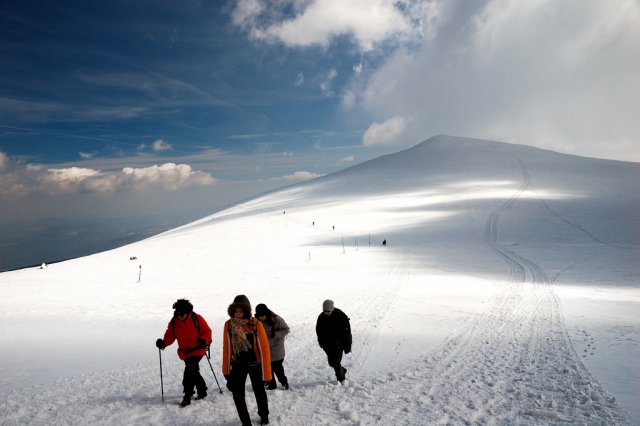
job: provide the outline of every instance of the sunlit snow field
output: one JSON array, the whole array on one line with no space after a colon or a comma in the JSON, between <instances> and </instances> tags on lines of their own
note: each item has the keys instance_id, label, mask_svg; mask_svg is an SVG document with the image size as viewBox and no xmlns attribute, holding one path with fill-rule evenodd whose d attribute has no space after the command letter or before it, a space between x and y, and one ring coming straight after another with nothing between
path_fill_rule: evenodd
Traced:
<instances>
[{"instance_id":1,"label":"sunlit snow field","mask_svg":"<svg viewBox=\"0 0 640 426\"><path fill-rule=\"evenodd\" d=\"M377 159L329 176L266 194L178 229L115 250L44 267L0 274L0 424L238 424L235 408L220 371L221 333L227 307L236 294L246 294L254 306L264 302L290 324L285 367L292 388L268 393L272 424L382 424L606 422L640 424L640 246L639 164L581 158L516 145L440 136L406 151ZM185 297L213 328L212 365L225 393L220 395L206 359L200 365L211 396L180 410L182 366L172 345L163 352L165 404L160 400L159 353L154 344L171 318L173 301ZM348 381L339 386L315 338L315 321L327 297L350 316L354 337L353 352L344 358ZM253 394L247 386L249 411L258 420Z\"/></svg>"}]
</instances>

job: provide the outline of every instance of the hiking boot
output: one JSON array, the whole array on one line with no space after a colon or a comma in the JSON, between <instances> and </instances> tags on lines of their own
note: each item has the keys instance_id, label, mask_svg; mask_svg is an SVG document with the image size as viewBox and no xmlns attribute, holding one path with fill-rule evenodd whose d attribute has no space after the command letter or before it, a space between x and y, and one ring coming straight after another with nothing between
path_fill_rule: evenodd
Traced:
<instances>
[{"instance_id":1,"label":"hiking boot","mask_svg":"<svg viewBox=\"0 0 640 426\"><path fill-rule=\"evenodd\" d=\"M289 386L288 383L283 385L284 390L289 390Z\"/></svg>"},{"instance_id":2,"label":"hiking boot","mask_svg":"<svg viewBox=\"0 0 640 426\"><path fill-rule=\"evenodd\" d=\"M195 400L199 400L203 399L207 397L207 393L205 392L201 394L198 394L195 398Z\"/></svg>"},{"instance_id":3,"label":"hiking boot","mask_svg":"<svg viewBox=\"0 0 640 426\"><path fill-rule=\"evenodd\" d=\"M340 376L336 375L337 380L341 383L343 383L343 382L346 378L345 376L347 372L347 369L343 367L342 368L342 374Z\"/></svg>"},{"instance_id":4,"label":"hiking boot","mask_svg":"<svg viewBox=\"0 0 640 426\"><path fill-rule=\"evenodd\" d=\"M191 404L191 397L189 396L184 396L184 397L180 405L181 407L185 407Z\"/></svg>"},{"instance_id":5,"label":"hiking boot","mask_svg":"<svg viewBox=\"0 0 640 426\"><path fill-rule=\"evenodd\" d=\"M277 385L275 381L276 380L269 382L267 386L266 387L267 390L273 390L277 389Z\"/></svg>"},{"instance_id":6,"label":"hiking boot","mask_svg":"<svg viewBox=\"0 0 640 426\"><path fill-rule=\"evenodd\" d=\"M269 424L269 420L268 417L262 417L261 420L260 424L262 425L266 425Z\"/></svg>"}]
</instances>

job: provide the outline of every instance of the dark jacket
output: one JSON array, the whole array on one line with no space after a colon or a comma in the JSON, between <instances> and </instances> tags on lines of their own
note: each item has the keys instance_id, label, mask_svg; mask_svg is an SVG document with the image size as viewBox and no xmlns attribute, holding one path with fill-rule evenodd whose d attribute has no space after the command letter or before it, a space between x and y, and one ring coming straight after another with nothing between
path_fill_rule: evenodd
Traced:
<instances>
[{"instance_id":1,"label":"dark jacket","mask_svg":"<svg viewBox=\"0 0 640 426\"><path fill-rule=\"evenodd\" d=\"M352 338L349 319L346 314L339 309L335 308L330 316L322 313L318 316L316 327L316 332L320 346L326 349L334 349L338 348L343 349L346 353L350 352L352 343Z\"/></svg>"}]
</instances>

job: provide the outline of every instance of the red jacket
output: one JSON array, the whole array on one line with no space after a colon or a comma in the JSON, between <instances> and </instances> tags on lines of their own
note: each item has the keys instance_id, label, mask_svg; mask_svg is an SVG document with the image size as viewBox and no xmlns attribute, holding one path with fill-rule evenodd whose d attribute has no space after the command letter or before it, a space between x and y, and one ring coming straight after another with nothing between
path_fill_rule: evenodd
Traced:
<instances>
[{"instance_id":1,"label":"red jacket","mask_svg":"<svg viewBox=\"0 0 640 426\"><path fill-rule=\"evenodd\" d=\"M198 347L198 339L203 339L207 345L210 345L212 340L212 331L202 316L193 312L183 320L174 317L170 322L164 335L164 339L165 346L170 346L177 338L178 344L178 355L181 360L194 356L206 356L205 348ZM194 320L192 315L196 316L199 328L199 333Z\"/></svg>"}]
</instances>

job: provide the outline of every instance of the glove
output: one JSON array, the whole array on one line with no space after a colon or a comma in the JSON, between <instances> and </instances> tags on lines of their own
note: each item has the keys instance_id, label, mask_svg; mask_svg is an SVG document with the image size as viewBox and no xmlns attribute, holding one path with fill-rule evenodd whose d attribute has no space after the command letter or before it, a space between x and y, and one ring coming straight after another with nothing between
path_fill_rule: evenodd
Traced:
<instances>
[{"instance_id":1,"label":"glove","mask_svg":"<svg viewBox=\"0 0 640 426\"><path fill-rule=\"evenodd\" d=\"M156 347L157 347L162 350L165 349L166 346L163 340L164 339L157 339L156 342Z\"/></svg>"},{"instance_id":2,"label":"glove","mask_svg":"<svg viewBox=\"0 0 640 426\"><path fill-rule=\"evenodd\" d=\"M198 340L198 347L203 348L203 349L207 347L207 345L204 339L200 338Z\"/></svg>"},{"instance_id":3,"label":"glove","mask_svg":"<svg viewBox=\"0 0 640 426\"><path fill-rule=\"evenodd\" d=\"M350 345L344 348L344 353L347 354L351 352L351 347Z\"/></svg>"},{"instance_id":4,"label":"glove","mask_svg":"<svg viewBox=\"0 0 640 426\"><path fill-rule=\"evenodd\" d=\"M230 391L232 392L233 390L231 384L231 376L229 375L224 375L224 376L226 380L226 388Z\"/></svg>"},{"instance_id":5,"label":"glove","mask_svg":"<svg viewBox=\"0 0 640 426\"><path fill-rule=\"evenodd\" d=\"M275 328L272 328L270 333L270 337L273 338L275 338Z\"/></svg>"}]
</instances>

